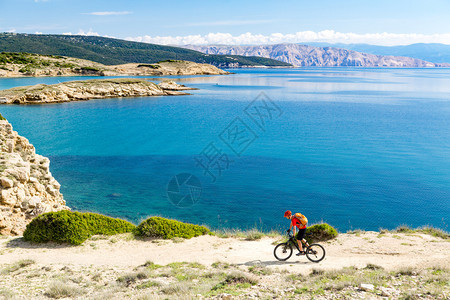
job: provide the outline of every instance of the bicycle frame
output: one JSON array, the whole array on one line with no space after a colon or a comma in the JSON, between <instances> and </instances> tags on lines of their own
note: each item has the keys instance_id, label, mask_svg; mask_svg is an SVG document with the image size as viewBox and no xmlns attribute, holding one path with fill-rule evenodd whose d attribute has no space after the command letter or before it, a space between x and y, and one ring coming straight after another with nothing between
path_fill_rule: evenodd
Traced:
<instances>
[{"instance_id":1,"label":"bicycle frame","mask_svg":"<svg viewBox=\"0 0 450 300\"><path fill-rule=\"evenodd\" d=\"M288 234L289 238L289 242L294 245L296 249L300 252L300 249L298 245L298 241L295 237L295 235L290 232ZM303 246L305 246L303 242L303 239L301 242Z\"/></svg>"}]
</instances>

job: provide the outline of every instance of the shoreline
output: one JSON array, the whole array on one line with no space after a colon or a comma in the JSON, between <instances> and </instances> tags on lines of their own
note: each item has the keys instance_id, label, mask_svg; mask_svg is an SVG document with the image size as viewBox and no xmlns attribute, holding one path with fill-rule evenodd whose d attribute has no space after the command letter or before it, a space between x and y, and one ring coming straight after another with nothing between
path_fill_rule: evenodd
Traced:
<instances>
[{"instance_id":1,"label":"shoreline","mask_svg":"<svg viewBox=\"0 0 450 300\"><path fill-rule=\"evenodd\" d=\"M116 78L112 79L97 79L74 81L69 81L52 85L40 84L29 86L21 86L4 90L0 90L0 104L40 104L59 103L97 99L148 96L163 96L190 95L184 90L194 90L196 89L177 84L173 81L163 81L158 84L142 79L132 78Z\"/></svg>"}]
</instances>

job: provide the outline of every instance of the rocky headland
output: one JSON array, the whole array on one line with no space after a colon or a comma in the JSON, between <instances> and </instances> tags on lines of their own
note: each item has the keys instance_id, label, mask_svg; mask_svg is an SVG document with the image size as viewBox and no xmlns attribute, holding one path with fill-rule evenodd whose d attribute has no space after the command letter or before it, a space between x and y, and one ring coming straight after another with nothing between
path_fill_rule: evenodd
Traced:
<instances>
[{"instance_id":1,"label":"rocky headland","mask_svg":"<svg viewBox=\"0 0 450 300\"><path fill-rule=\"evenodd\" d=\"M148 76L183 75L224 75L229 73L209 64L202 64L188 61L174 60L168 60L150 64L137 63L133 63L118 65L107 65L87 60L63 56L47 55L43 55L27 53L0 52L0 77L24 77L37 76L41 77L48 76Z\"/></svg>"},{"instance_id":2,"label":"rocky headland","mask_svg":"<svg viewBox=\"0 0 450 300\"><path fill-rule=\"evenodd\" d=\"M0 115L0 187L1 191L0 206L0 235L19 235L23 233L27 224L37 215L46 212L68 209L60 191L60 185L53 177L49 169L50 162L48 158L35 153L35 147L24 137L20 136L17 132L13 131L12 125Z\"/></svg>"},{"instance_id":3,"label":"rocky headland","mask_svg":"<svg viewBox=\"0 0 450 300\"><path fill-rule=\"evenodd\" d=\"M140 64L132 63L113 66L110 66L111 69L121 75L138 76L142 76L153 75L157 76L174 75L225 75L230 73L209 64L202 64L188 61L174 60L166 60L168 61L163 61L153 64Z\"/></svg>"},{"instance_id":4,"label":"rocky headland","mask_svg":"<svg viewBox=\"0 0 450 300\"><path fill-rule=\"evenodd\" d=\"M66 82L52 85L38 84L39 85L18 87L0 91L0 103L5 104L32 104L55 103L96 99L119 97L156 96L179 95L189 95L181 90L190 90L194 89L177 84L172 81L167 82L163 80L159 85L142 79L123 78L117 79L104 79Z\"/></svg>"}]
</instances>

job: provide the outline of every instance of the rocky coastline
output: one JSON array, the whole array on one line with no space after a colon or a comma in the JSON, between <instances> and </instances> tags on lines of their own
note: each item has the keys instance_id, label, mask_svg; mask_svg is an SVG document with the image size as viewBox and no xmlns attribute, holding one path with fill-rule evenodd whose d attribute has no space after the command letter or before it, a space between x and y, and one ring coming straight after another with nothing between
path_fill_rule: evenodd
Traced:
<instances>
[{"instance_id":1,"label":"rocky coastline","mask_svg":"<svg viewBox=\"0 0 450 300\"><path fill-rule=\"evenodd\" d=\"M156 96L181 95L190 95L183 90L192 90L195 88L190 88L183 85L179 85L172 81L164 81L158 84L141 79L127 78L121 78L117 79L105 79L78 81L73 81L50 85L40 84L32 86L23 86L0 91L0 104L33 104L56 103L97 99L123 97Z\"/></svg>"},{"instance_id":2,"label":"rocky coastline","mask_svg":"<svg viewBox=\"0 0 450 300\"><path fill-rule=\"evenodd\" d=\"M132 63L117 65L107 65L87 60L63 56L45 55L26 53L4 52L0 54L0 78L19 77L38 77L71 76L156 76L179 75L225 75L230 73L211 65L179 60L168 60L155 63Z\"/></svg>"},{"instance_id":3,"label":"rocky coastline","mask_svg":"<svg viewBox=\"0 0 450 300\"><path fill-rule=\"evenodd\" d=\"M20 136L17 132L13 131L12 125L0 115L0 191L1 195L0 202L0 235L21 235L25 229L26 225L36 216L42 213L69 209L66 204L60 191L60 185L53 177L49 169L50 162L49 159L36 153L33 145L24 137Z\"/></svg>"}]
</instances>

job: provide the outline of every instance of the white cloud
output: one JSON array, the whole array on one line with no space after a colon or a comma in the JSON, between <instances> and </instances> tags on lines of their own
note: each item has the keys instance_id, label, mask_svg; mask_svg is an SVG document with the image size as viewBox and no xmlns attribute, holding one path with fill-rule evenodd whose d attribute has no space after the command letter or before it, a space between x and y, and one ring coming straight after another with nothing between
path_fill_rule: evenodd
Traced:
<instances>
[{"instance_id":1,"label":"white cloud","mask_svg":"<svg viewBox=\"0 0 450 300\"><path fill-rule=\"evenodd\" d=\"M290 34L274 33L267 35L247 33L235 36L229 33L211 33L204 35L170 36L150 36L126 37L127 40L142 42L159 44L184 45L188 44L199 45L210 45L214 44L235 45L253 45L266 44L289 43L325 42L334 43L363 43L388 46L395 45L404 45L416 43L439 43L450 44L450 33L436 34L419 34L413 33L407 34L389 33L385 32L381 33L368 33L364 34L350 33L343 33L332 30L326 30L318 32L308 31L303 31Z\"/></svg>"},{"instance_id":2,"label":"white cloud","mask_svg":"<svg viewBox=\"0 0 450 300\"><path fill-rule=\"evenodd\" d=\"M90 29L86 32L82 29L80 29L76 35L89 36L101 36L96 32L92 31L92 29ZM71 35L71 33L65 33L63 34L67 34Z\"/></svg>"},{"instance_id":3,"label":"white cloud","mask_svg":"<svg viewBox=\"0 0 450 300\"><path fill-rule=\"evenodd\" d=\"M132 13L133 12L125 11L104 11L102 12L92 12L86 13L84 14L100 16L119 15L127 15Z\"/></svg>"}]
</instances>

